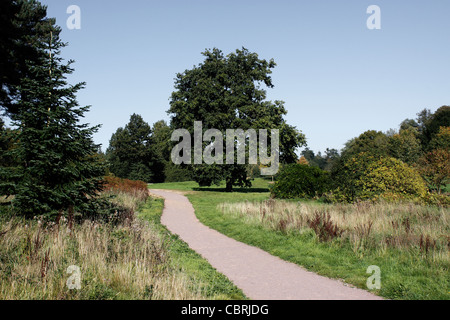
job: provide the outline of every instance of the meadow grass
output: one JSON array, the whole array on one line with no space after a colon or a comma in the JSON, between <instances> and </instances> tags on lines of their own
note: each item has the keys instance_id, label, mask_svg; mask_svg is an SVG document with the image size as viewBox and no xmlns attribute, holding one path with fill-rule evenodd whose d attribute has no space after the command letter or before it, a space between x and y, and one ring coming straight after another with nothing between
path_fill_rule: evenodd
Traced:
<instances>
[{"instance_id":1,"label":"meadow grass","mask_svg":"<svg viewBox=\"0 0 450 320\"><path fill-rule=\"evenodd\" d=\"M63 219L57 224L45 221L38 217L31 221L16 217L3 206L0 213L0 300L193 300L216 299L245 299L244 294L226 278L215 270L203 259L187 247L185 243L170 234L159 224L163 206L163 200L150 198L145 200L143 194L118 193L113 201L136 212L134 219L129 217L119 224L111 223L107 221L85 221L70 228L68 221ZM66 283L70 276L67 272L68 267L73 265L81 269L81 290L69 290Z\"/></svg>"},{"instance_id":2,"label":"meadow grass","mask_svg":"<svg viewBox=\"0 0 450 320\"><path fill-rule=\"evenodd\" d=\"M251 189L224 194L220 188L202 191L192 182L181 184L165 184L164 189L184 190L195 209L197 216L202 223L234 239L260 248L287 261L293 262L319 274L340 280L360 288L367 290L368 267L374 265L380 267L382 274L382 288L372 292L388 299L422 300L429 299L450 299L449 218L449 210L436 207L407 204L377 204L333 205L301 200L293 201L271 200L268 192L255 192ZM159 189L159 185L153 185L152 188ZM269 182L262 180L261 184Z\"/></svg>"}]
</instances>

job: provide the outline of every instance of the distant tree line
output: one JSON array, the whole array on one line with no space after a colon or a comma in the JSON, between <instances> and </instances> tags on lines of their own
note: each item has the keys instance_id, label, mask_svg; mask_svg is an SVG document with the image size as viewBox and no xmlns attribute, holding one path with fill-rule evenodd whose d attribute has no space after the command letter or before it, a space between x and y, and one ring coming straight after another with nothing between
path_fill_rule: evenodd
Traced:
<instances>
[{"instance_id":1,"label":"distant tree line","mask_svg":"<svg viewBox=\"0 0 450 320\"><path fill-rule=\"evenodd\" d=\"M108 164L108 168L111 173L118 177L127 179L144 181L150 183L192 181L192 173L186 168L174 165L170 159L172 147L171 138L172 131L166 122L162 120L155 123L152 126L145 122L141 115L133 114L125 127L119 128L112 136L105 155Z\"/></svg>"},{"instance_id":2,"label":"distant tree line","mask_svg":"<svg viewBox=\"0 0 450 320\"><path fill-rule=\"evenodd\" d=\"M310 169L299 170L297 175L286 175L283 169L278 177L282 181L277 183L273 191L279 197L292 197L305 195L318 197L326 195L334 201L342 201L351 202L357 200L384 198L396 199L405 198L433 198L433 194L441 195L446 192L447 186L450 182L450 106L443 106L434 113L426 109L417 114L417 119L406 119L400 124L399 129L391 129L385 133L378 131L370 130L347 142L343 150L327 149L323 156L320 152L316 154L308 148L302 151L297 166L306 166L322 170L322 174ZM297 189L284 187L293 185L291 179L297 179L297 181L314 181L308 184L302 183L297 183ZM448 196L440 197L440 202L449 203ZM323 185L329 186L324 190ZM315 181L313 175L317 177Z\"/></svg>"}]
</instances>

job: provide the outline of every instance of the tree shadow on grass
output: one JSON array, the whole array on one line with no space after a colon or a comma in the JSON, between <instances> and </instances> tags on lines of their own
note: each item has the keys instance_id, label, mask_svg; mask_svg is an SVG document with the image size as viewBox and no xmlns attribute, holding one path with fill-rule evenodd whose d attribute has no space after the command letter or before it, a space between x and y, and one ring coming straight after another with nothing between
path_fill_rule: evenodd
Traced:
<instances>
[{"instance_id":1,"label":"tree shadow on grass","mask_svg":"<svg viewBox=\"0 0 450 320\"><path fill-rule=\"evenodd\" d=\"M199 187L195 188L193 188L193 191L215 192L231 193L267 193L271 191L267 188L233 188L233 192L227 192L225 188L215 188L207 187L205 188Z\"/></svg>"}]
</instances>

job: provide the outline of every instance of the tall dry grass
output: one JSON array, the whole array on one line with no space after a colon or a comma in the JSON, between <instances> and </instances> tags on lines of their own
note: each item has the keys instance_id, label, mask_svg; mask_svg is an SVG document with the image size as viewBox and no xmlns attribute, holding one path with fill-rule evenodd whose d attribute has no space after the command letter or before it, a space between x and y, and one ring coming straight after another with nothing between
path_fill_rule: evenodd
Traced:
<instances>
[{"instance_id":1,"label":"tall dry grass","mask_svg":"<svg viewBox=\"0 0 450 320\"><path fill-rule=\"evenodd\" d=\"M56 300L60 299L67 300L117 299L194 300L204 298L193 283L194 279L188 279L179 269L172 266L169 253L169 244L152 225L135 217L136 210L148 196L147 190L129 190L124 191L109 190L107 195L115 195L112 201L127 213L125 217L116 217L110 223L106 218L95 221L87 220L79 224L74 224L64 218L57 223L36 218L32 221L19 218L0 219L0 300ZM71 275L66 272L70 266L78 266L81 271L81 290L71 290L66 284Z\"/></svg>"},{"instance_id":2,"label":"tall dry grass","mask_svg":"<svg viewBox=\"0 0 450 320\"><path fill-rule=\"evenodd\" d=\"M23 300L43 299L47 300L68 299L153 299L161 300L169 299L200 299L199 294L191 291L187 281L182 274L171 269L168 259L167 245L149 225L137 219L130 226L113 226L109 224L87 221L71 230L66 222L62 221L59 225L51 225L45 226L37 221L25 223L17 219L13 219L2 226L0 233L0 272L0 300L16 299ZM78 266L81 271L81 290L69 290L66 283L70 276L66 271L70 265Z\"/></svg>"},{"instance_id":3,"label":"tall dry grass","mask_svg":"<svg viewBox=\"0 0 450 320\"><path fill-rule=\"evenodd\" d=\"M396 248L410 251L432 261L450 262L450 210L445 208L425 206L415 204L369 203L343 204L331 205L326 204L293 202L278 200L270 200L261 202L222 203L217 208L224 214L230 214L240 218L246 223L260 225L269 229L287 233L292 232L304 232L312 228L322 242L334 239L341 241L349 241L355 253L361 252L365 249L374 249L382 252L388 248Z\"/></svg>"}]
</instances>

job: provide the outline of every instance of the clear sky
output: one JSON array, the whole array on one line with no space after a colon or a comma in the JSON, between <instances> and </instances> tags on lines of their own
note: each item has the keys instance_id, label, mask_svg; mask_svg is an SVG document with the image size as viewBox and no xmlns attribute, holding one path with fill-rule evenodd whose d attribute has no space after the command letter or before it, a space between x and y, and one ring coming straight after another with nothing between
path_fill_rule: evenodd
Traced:
<instances>
[{"instance_id":1,"label":"clear sky","mask_svg":"<svg viewBox=\"0 0 450 320\"><path fill-rule=\"evenodd\" d=\"M446 0L370 0L238 0L227 1L205 0L41 0L48 8L48 15L57 18L57 24L63 28L62 39L70 44L63 52L63 58L75 60L75 74L69 78L71 83L86 81L88 86L77 95L81 105L93 105L86 118L92 125L103 124L95 139L106 150L111 136L118 127L124 127L133 113L140 114L150 124L162 119L169 121L167 112L176 74L203 62L202 52L208 48L218 47L226 54L244 47L268 60L273 58L277 64L272 76L275 89L268 89L268 100L285 100L288 112L287 121L305 133L310 148L315 151L323 151L327 148L341 149L346 141L368 130L386 131L399 125L405 118L416 118L416 114L426 107L434 111L443 105L450 105L450 1ZM81 30L69 30L65 24L70 15L65 12L70 5L77 5L81 10ZM366 22L370 15L366 12L369 5L378 5L381 10L381 30L368 30Z\"/></svg>"}]
</instances>

